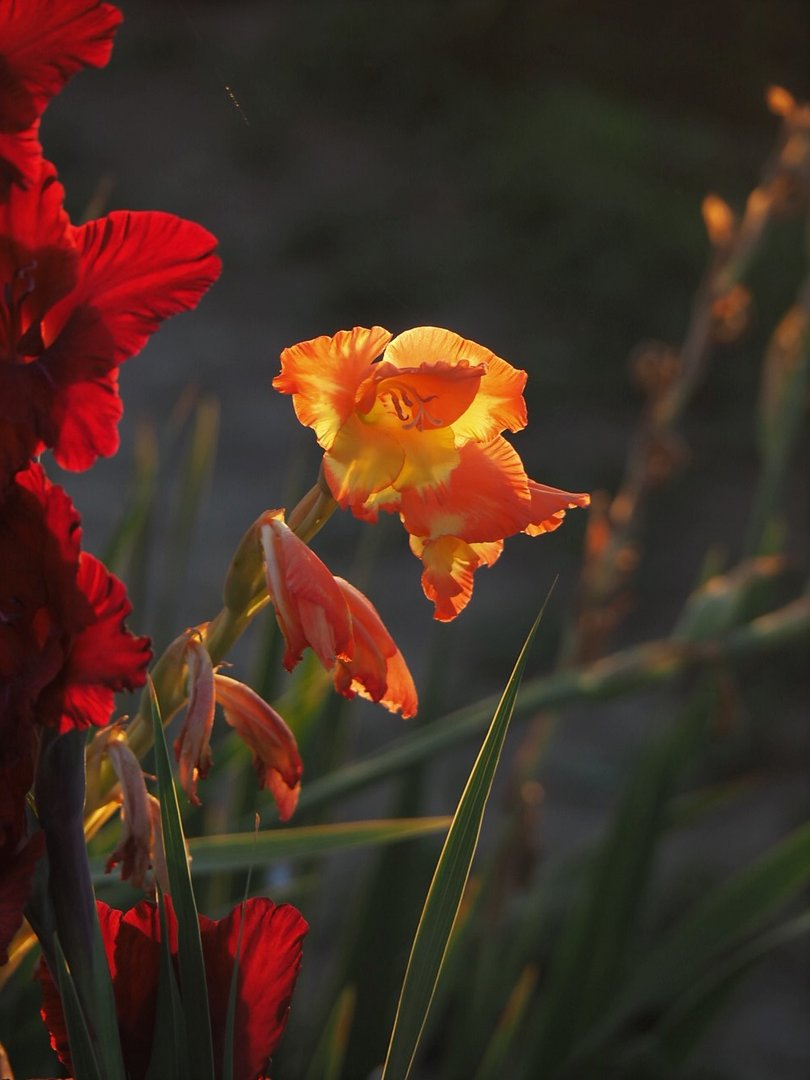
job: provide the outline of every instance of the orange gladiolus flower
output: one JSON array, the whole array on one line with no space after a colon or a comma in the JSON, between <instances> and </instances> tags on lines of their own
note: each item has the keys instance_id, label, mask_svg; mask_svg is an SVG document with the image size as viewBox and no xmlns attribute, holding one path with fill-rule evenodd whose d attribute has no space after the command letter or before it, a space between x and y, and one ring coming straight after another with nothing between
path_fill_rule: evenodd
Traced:
<instances>
[{"instance_id":1,"label":"orange gladiolus flower","mask_svg":"<svg viewBox=\"0 0 810 1080\"><path fill-rule=\"evenodd\" d=\"M431 327L413 328L394 338L381 327L355 329L297 344L281 353L282 372L272 381L275 388L291 395L298 420L313 429L324 451L323 474L336 501L362 519L375 521L379 511L398 512L409 535L412 550L424 561L423 590L434 603L437 620L452 620L471 599L473 571L482 565L492 565L501 553L503 539L520 531L533 536L557 528L568 508L588 505L589 495L563 491L530 481L518 454L502 436L503 430L518 431L527 424L523 391L527 376L487 349L448 330Z\"/></svg>"},{"instance_id":2,"label":"orange gladiolus flower","mask_svg":"<svg viewBox=\"0 0 810 1080\"><path fill-rule=\"evenodd\" d=\"M416 713L418 701L413 681L403 658L376 610L365 596L343 579L334 577L325 565L286 524L282 509L265 513L259 529L264 553L267 589L286 643L283 663L289 672L298 663L305 647L312 647L324 667L332 673L337 691L348 698L358 694L408 718Z\"/></svg>"}]
</instances>

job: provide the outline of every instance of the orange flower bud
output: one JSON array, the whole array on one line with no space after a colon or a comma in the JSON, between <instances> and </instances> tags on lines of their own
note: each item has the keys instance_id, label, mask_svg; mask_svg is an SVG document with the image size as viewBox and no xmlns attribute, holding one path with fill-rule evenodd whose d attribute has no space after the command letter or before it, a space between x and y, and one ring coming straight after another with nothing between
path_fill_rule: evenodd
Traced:
<instances>
[{"instance_id":1,"label":"orange flower bud","mask_svg":"<svg viewBox=\"0 0 810 1080\"><path fill-rule=\"evenodd\" d=\"M283 510L273 510L263 515L260 532L265 559L266 586L287 645L283 660L286 670L291 671L301 658L304 648L311 646L327 670L331 670L337 660L351 660L353 647L350 615L344 598L332 575L319 558L285 524Z\"/></svg>"}]
</instances>

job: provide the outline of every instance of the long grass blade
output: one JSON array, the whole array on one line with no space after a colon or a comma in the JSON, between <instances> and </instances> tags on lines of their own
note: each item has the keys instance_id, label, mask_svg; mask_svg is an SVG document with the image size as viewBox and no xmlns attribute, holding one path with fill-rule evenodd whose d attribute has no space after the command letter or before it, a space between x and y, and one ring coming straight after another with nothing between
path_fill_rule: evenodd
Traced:
<instances>
[{"instance_id":1,"label":"long grass blade","mask_svg":"<svg viewBox=\"0 0 810 1080\"><path fill-rule=\"evenodd\" d=\"M53 940L57 969L57 982L62 1003L75 1080L102 1080L102 1076L94 1051L90 1034L82 1010L77 992L58 938L55 934Z\"/></svg>"},{"instance_id":2,"label":"long grass blade","mask_svg":"<svg viewBox=\"0 0 810 1080\"><path fill-rule=\"evenodd\" d=\"M188 1040L190 1074L197 1080L213 1080L214 1070L207 988L197 909L186 856L185 841L157 697L150 681L156 769L161 807L161 818L172 902L178 925L178 956L183 1006Z\"/></svg>"},{"instance_id":3,"label":"long grass blade","mask_svg":"<svg viewBox=\"0 0 810 1080\"><path fill-rule=\"evenodd\" d=\"M523 646L463 792L436 868L411 951L383 1072L383 1080L404 1080L409 1074L434 993L472 863L493 779L508 728L529 650L542 616L541 610Z\"/></svg>"}]
</instances>

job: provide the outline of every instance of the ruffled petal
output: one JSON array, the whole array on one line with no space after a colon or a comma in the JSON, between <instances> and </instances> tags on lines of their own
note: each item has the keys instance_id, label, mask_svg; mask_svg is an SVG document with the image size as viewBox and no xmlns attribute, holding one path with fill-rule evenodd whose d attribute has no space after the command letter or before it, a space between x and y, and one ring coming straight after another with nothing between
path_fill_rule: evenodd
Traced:
<instances>
[{"instance_id":1,"label":"ruffled petal","mask_svg":"<svg viewBox=\"0 0 810 1080\"><path fill-rule=\"evenodd\" d=\"M486 370L481 380L477 395L466 411L452 424L458 445L468 441L488 442L504 430L517 431L524 427L527 421L525 402L522 395L527 377L525 371L516 369L489 350L450 331L434 327L417 327L398 335L386 349L385 359L402 368L427 363L445 362L454 366L464 361L473 366L482 365Z\"/></svg>"},{"instance_id":2,"label":"ruffled petal","mask_svg":"<svg viewBox=\"0 0 810 1080\"><path fill-rule=\"evenodd\" d=\"M465 608L471 599L474 573L481 565L492 566L503 550L503 541L470 544L454 536L443 536L434 540L411 536L410 545L412 552L423 561L422 587L426 597L434 603L434 618L439 621L451 621Z\"/></svg>"},{"instance_id":3,"label":"ruffled petal","mask_svg":"<svg viewBox=\"0 0 810 1080\"><path fill-rule=\"evenodd\" d=\"M165 318L193 308L220 273L221 263L215 254L216 238L200 225L163 212L138 212L116 211L105 217L72 229L72 235L80 254L80 275L75 289L49 313L46 328L49 340L55 339L79 308L90 307L94 317L82 317L81 324L90 334L89 351L97 351L99 336L96 326L99 321L106 331L110 349L109 362L118 364L137 353ZM83 348L80 338L74 342L76 349Z\"/></svg>"},{"instance_id":4,"label":"ruffled petal","mask_svg":"<svg viewBox=\"0 0 810 1080\"><path fill-rule=\"evenodd\" d=\"M586 508L590 503L590 495L586 493L573 493L564 491L529 480L531 499L531 522L522 530L529 535L533 536L556 530L562 523L567 509Z\"/></svg>"},{"instance_id":5,"label":"ruffled petal","mask_svg":"<svg viewBox=\"0 0 810 1080\"><path fill-rule=\"evenodd\" d=\"M297 344L284 350L281 355L281 373L273 379L273 387L283 393L291 394L296 415L302 424L313 428L319 443L326 451L330 449L338 432L354 411L356 391L369 372L369 368L391 339L391 334L380 326L369 328L357 327L350 331L340 331L332 337L323 336Z\"/></svg>"},{"instance_id":6,"label":"ruffled petal","mask_svg":"<svg viewBox=\"0 0 810 1080\"><path fill-rule=\"evenodd\" d=\"M51 0L20 0L0 4L0 131L23 131L40 116L47 103L77 71L84 67L103 67L109 59L115 30L122 18L121 12L113 5L95 0L59 0L58 5Z\"/></svg>"},{"instance_id":7,"label":"ruffled petal","mask_svg":"<svg viewBox=\"0 0 810 1080\"><path fill-rule=\"evenodd\" d=\"M450 535L472 542L488 542L502 539L525 528L531 514L531 503L528 481L519 455L505 439L498 437L485 446L469 442L459 450L459 463L443 485L419 492L409 488L403 491L399 507L404 526L411 535L434 538Z\"/></svg>"},{"instance_id":8,"label":"ruffled petal","mask_svg":"<svg viewBox=\"0 0 810 1080\"><path fill-rule=\"evenodd\" d=\"M62 733L75 728L82 729L90 725L103 726L109 721L114 692L126 689L131 690L144 684L151 653L148 637L137 637L127 630L123 622L132 610L124 585L93 556L83 552L79 559L78 584L92 612L92 618L75 636L60 682L64 691L57 728Z\"/></svg>"},{"instance_id":9,"label":"ruffled petal","mask_svg":"<svg viewBox=\"0 0 810 1080\"><path fill-rule=\"evenodd\" d=\"M418 698L413 680L398 647L383 623L376 609L364 594L342 578L336 577L336 581L344 595L352 617L352 627L355 645L353 659L349 662L339 662L335 671L335 688L349 699L356 694L381 704L391 712L401 712L404 719L415 715L418 707Z\"/></svg>"}]
</instances>

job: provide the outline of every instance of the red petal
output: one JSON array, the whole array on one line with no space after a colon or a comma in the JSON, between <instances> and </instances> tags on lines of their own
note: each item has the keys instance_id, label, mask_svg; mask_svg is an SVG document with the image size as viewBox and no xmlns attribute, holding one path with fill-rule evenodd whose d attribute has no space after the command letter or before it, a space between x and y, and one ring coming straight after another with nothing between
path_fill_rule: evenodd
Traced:
<instances>
[{"instance_id":1,"label":"red petal","mask_svg":"<svg viewBox=\"0 0 810 1080\"><path fill-rule=\"evenodd\" d=\"M275 1050L283 1033L301 960L302 940L309 927L297 910L289 905L276 906L268 899L255 897L217 923L203 917L200 921L213 1032L215 1061L221 1061L229 992L241 921L243 926L239 959L238 982L234 1040L234 1080L253 1080L265 1070L268 1058Z\"/></svg>"},{"instance_id":2,"label":"red petal","mask_svg":"<svg viewBox=\"0 0 810 1080\"><path fill-rule=\"evenodd\" d=\"M0 131L19 131L28 126L41 114L49 99L59 92L72 75L85 66L101 67L107 63L111 52L113 34L122 17L121 12L111 5L93 0L20 0L0 5L0 39L2 46L0 57Z\"/></svg>"},{"instance_id":3,"label":"red petal","mask_svg":"<svg viewBox=\"0 0 810 1080\"><path fill-rule=\"evenodd\" d=\"M79 309L91 308L94 318L82 317L82 325L89 331L88 350L97 353L99 336L96 320L101 323L109 336L109 362L120 363L138 352L163 319L180 312L192 309L220 273L221 263L215 254L216 238L201 226L167 213L118 211L71 230L81 257L79 280L73 292L56 307L48 321L48 332L51 339L57 336ZM79 334L75 348L82 349L82 340Z\"/></svg>"},{"instance_id":4,"label":"red petal","mask_svg":"<svg viewBox=\"0 0 810 1080\"><path fill-rule=\"evenodd\" d=\"M124 621L132 610L124 585L93 556L83 552L80 556L78 578L79 587L92 608L94 619L75 636L64 673L65 690L61 717L58 725L60 732L92 725L102 726L108 722L115 690L133 689L144 684L151 653L149 638L135 636L125 628Z\"/></svg>"}]
</instances>

